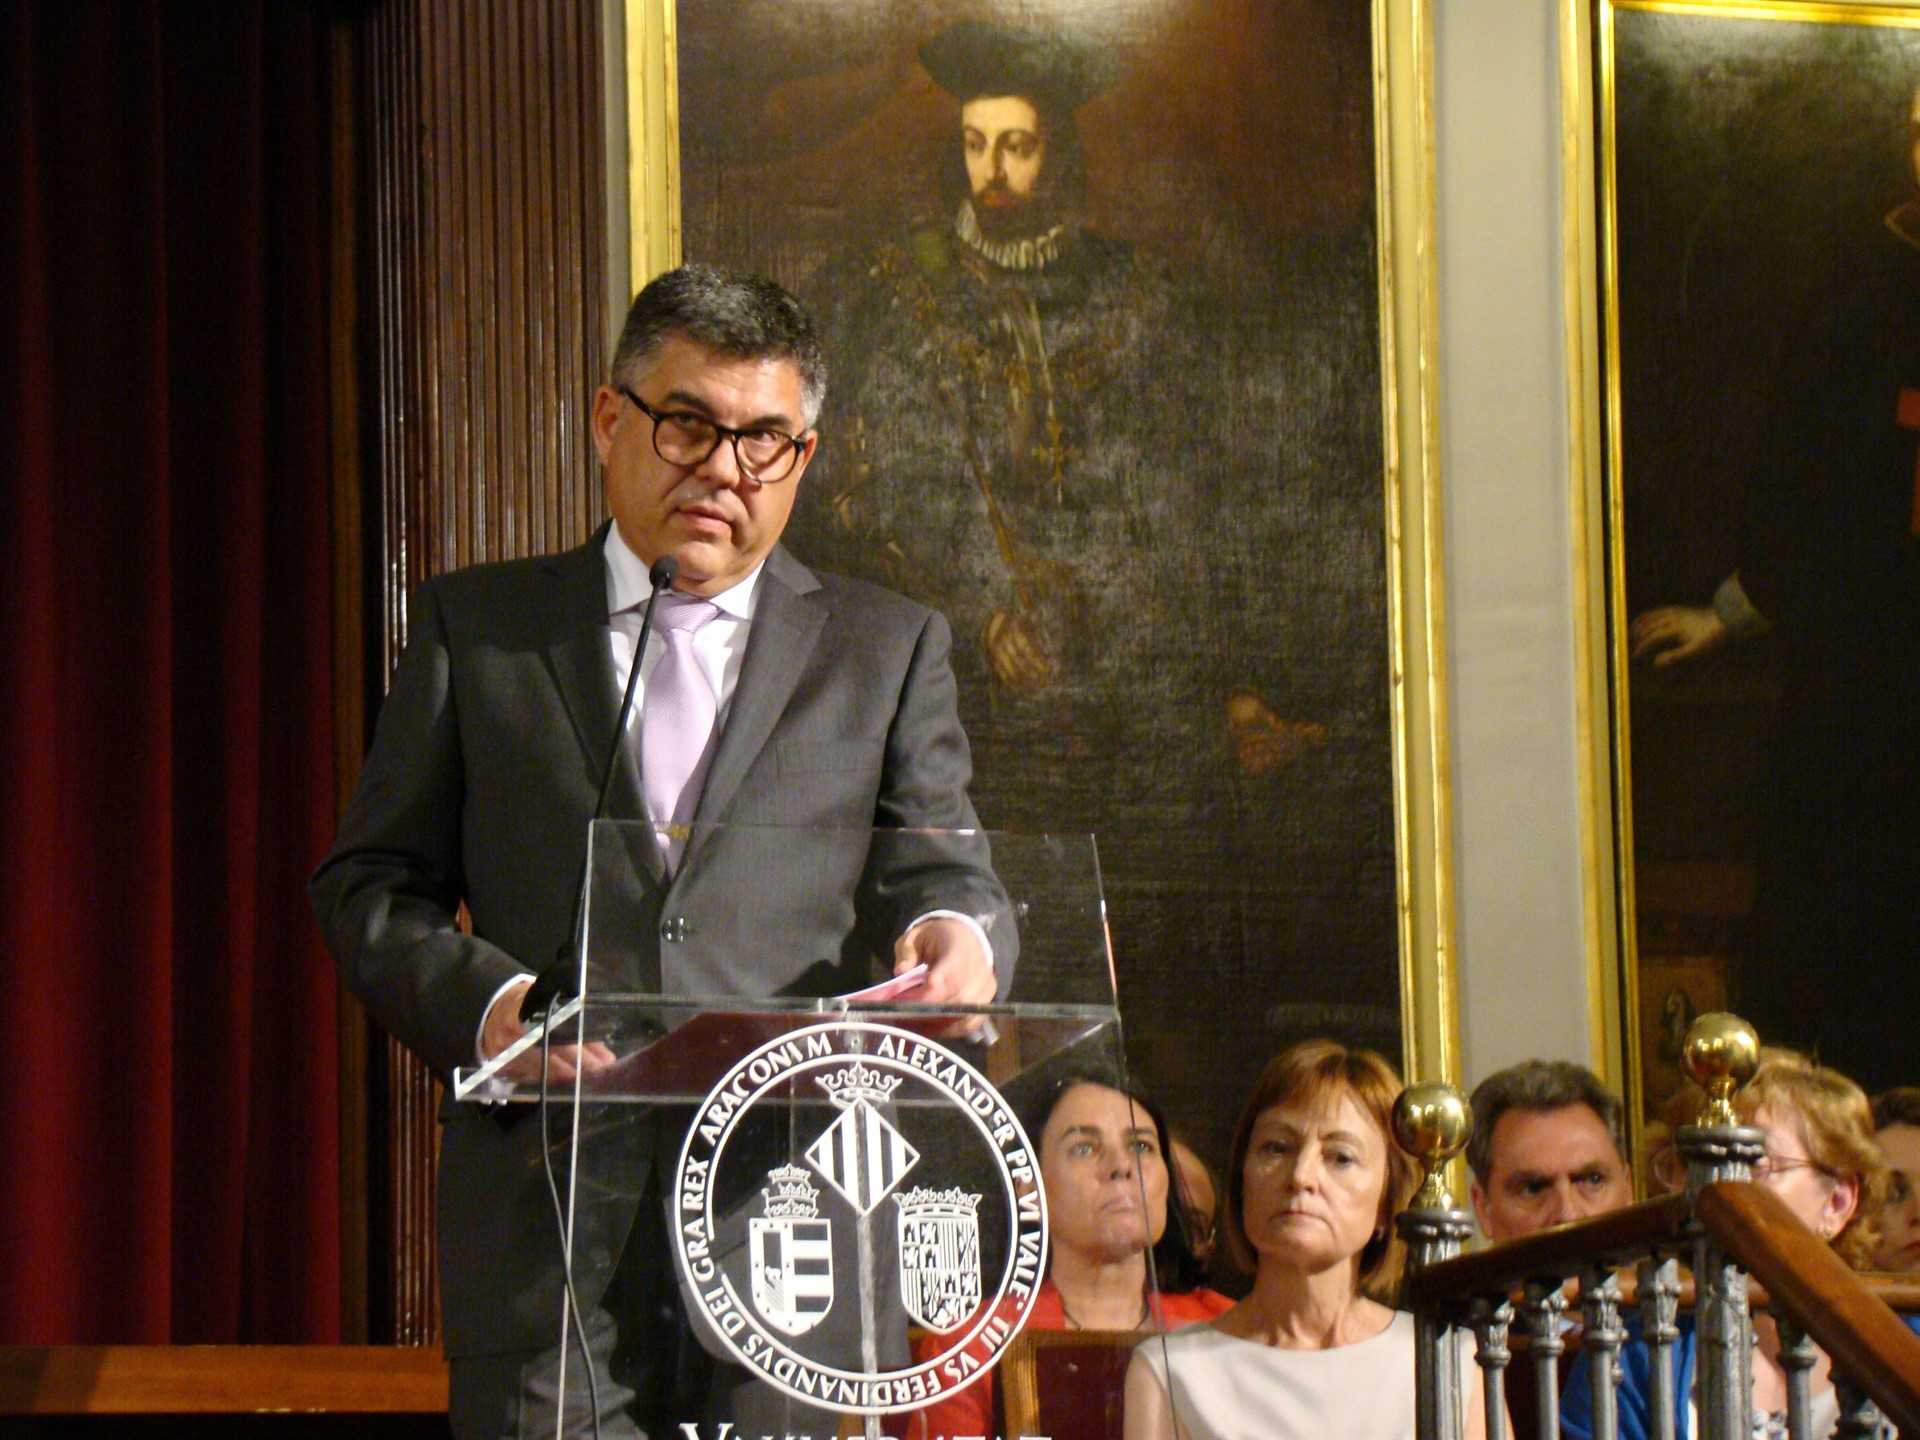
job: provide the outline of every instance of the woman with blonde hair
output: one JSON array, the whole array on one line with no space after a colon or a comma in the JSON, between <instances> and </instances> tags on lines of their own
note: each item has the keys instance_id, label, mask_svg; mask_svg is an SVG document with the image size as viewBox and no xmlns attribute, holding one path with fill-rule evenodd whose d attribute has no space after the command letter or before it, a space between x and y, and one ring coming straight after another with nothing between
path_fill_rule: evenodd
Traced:
<instances>
[{"instance_id":1,"label":"woman with blonde hair","mask_svg":"<svg viewBox=\"0 0 1920 1440\"><path fill-rule=\"evenodd\" d=\"M1869 1268L1877 1243L1879 1215L1886 1191L1887 1171L1874 1140L1872 1115L1864 1092L1849 1078L1796 1052L1766 1047L1754 1077L1733 1101L1742 1122L1761 1130L1766 1152L1753 1168L1753 1180L1774 1192L1800 1221L1855 1269ZM1769 1315L1754 1316L1753 1399L1755 1437L1786 1436L1787 1393L1778 1333ZM1620 1440L1645 1440L1649 1433L1650 1361L1645 1344L1635 1339L1623 1352L1618 1414ZM1691 1317L1686 1317L1676 1352L1675 1387L1688 1403L1677 1407L1675 1440L1688 1440L1699 1431L1693 1395L1696 1347ZM1576 1440L1592 1435L1590 1380L1585 1366L1576 1368L1562 1403L1562 1430ZM1838 1426L1838 1404L1827 1356L1821 1354L1811 1375L1813 1434L1826 1437Z\"/></svg>"},{"instance_id":2,"label":"woman with blonde hair","mask_svg":"<svg viewBox=\"0 0 1920 1440\"><path fill-rule=\"evenodd\" d=\"M1279 1440L1335 1434L1357 1440L1409 1440L1414 1434L1414 1324L1411 1316L1391 1308L1406 1256L1393 1220L1418 1188L1419 1168L1391 1140L1390 1115L1403 1084L1381 1056L1324 1039L1300 1042L1269 1062L1241 1114L1229 1162L1222 1234L1235 1262L1256 1275L1251 1295L1216 1320L1144 1342L1134 1353L1126 1383L1126 1440ZM1469 1386L1468 1435L1484 1435L1480 1385Z\"/></svg>"}]
</instances>

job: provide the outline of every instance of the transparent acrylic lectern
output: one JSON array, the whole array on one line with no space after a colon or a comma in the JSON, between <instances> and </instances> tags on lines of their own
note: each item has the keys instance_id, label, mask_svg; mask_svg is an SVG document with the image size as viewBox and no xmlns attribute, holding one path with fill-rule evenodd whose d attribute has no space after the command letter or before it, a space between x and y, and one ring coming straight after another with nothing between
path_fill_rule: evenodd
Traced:
<instances>
[{"instance_id":1,"label":"transparent acrylic lectern","mask_svg":"<svg viewBox=\"0 0 1920 1440\"><path fill-rule=\"evenodd\" d=\"M1050 1226L1030 1119L1079 1078L1126 1079L1096 848L1090 837L1026 837L984 832L707 827L674 839L643 823L600 821L591 830L576 984L549 1019L552 1046L587 1046L577 1079L549 1087L505 1080L502 1071L546 1042L537 1032L484 1068L455 1074L458 1100L540 1108L502 1123L541 1123L555 1188L554 1260L570 1274L578 1315L562 1304L553 1318L563 1357L553 1433L590 1434L592 1401L606 1413L638 1392L657 1434L806 1436L939 1434L917 1412L989 1398L985 1434L1013 1433L1003 1415L1033 1387L1000 1369L1038 1305L1044 1316ZM1001 999L977 1005L929 1003L913 975L892 982L898 935L918 919L962 951L984 939L1003 978ZM608 1318L644 1352L598 1368L591 1388L580 1329L604 1337ZM1101 1417L1092 1433L1119 1434L1119 1393L1090 1399Z\"/></svg>"}]
</instances>

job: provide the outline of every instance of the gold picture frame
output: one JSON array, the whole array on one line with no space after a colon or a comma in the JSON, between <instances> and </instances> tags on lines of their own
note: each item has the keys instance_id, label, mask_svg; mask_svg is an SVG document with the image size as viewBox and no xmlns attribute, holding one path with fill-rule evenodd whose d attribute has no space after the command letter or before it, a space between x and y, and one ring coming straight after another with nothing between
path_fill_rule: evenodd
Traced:
<instances>
[{"instance_id":1,"label":"gold picture frame","mask_svg":"<svg viewBox=\"0 0 1920 1440\"><path fill-rule=\"evenodd\" d=\"M1888 206L1915 192L1895 156L1920 71L1920 5L1752 0L1591 0L1595 120L1602 461L1581 468L1579 551L1586 565L1589 652L1582 667L1591 797L1586 815L1597 957L1617 956L1618 1047L1631 1114L1655 1122L1680 1081L1674 1032L1694 1010L1726 1005L1756 1021L1764 1040L1799 1042L1870 1085L1887 1072L1868 1035L1881 1007L1854 973L1872 966L1851 953L1830 969L1824 950L1879 933L1846 917L1850 894L1878 874L1876 857L1823 876L1806 856L1870 843L1887 822L1862 806L1857 836L1815 791L1872 795L1871 778L1856 773L1876 751L1876 711L1853 734L1809 713L1826 675L1865 685L1879 661L1865 654L1812 663L1810 615L1860 599L1857 558L1830 551L1826 577L1784 604L1784 552L1805 551L1844 500L1823 506L1801 536L1782 520L1817 469L1799 454L1819 441L1824 472L1844 476L1870 442L1839 436L1840 413L1805 375L1881 344L1866 296L1890 264Z\"/></svg>"},{"instance_id":2,"label":"gold picture frame","mask_svg":"<svg viewBox=\"0 0 1920 1440\"><path fill-rule=\"evenodd\" d=\"M1410 1079L1461 1078L1450 766L1446 694L1440 479L1438 467L1434 228L1433 25L1430 0L1371 0L1371 20L1381 395L1386 606L1390 651L1387 667L1391 729L1395 912L1400 972L1401 1040ZM624 0L628 152L629 252L633 287L682 259L680 17L672 0Z\"/></svg>"}]
</instances>

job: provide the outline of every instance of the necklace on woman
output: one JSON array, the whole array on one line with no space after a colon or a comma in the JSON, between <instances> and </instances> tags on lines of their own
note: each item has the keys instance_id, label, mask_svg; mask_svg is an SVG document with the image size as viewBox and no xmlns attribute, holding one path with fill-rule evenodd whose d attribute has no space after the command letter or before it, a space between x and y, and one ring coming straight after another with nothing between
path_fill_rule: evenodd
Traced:
<instances>
[{"instance_id":1,"label":"necklace on woman","mask_svg":"<svg viewBox=\"0 0 1920 1440\"><path fill-rule=\"evenodd\" d=\"M1150 1299L1143 1293L1139 1315L1131 1329L1136 1330L1144 1330L1148 1328L1150 1313ZM1068 1308L1063 1294L1061 1298L1061 1306L1067 1329L1082 1330L1087 1328Z\"/></svg>"}]
</instances>

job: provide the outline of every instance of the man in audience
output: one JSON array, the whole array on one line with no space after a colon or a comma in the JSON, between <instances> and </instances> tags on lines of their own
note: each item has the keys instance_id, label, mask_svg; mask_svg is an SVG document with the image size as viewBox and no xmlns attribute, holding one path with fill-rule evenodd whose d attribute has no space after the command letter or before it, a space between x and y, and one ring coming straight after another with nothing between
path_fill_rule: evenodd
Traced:
<instances>
[{"instance_id":1,"label":"man in audience","mask_svg":"<svg viewBox=\"0 0 1920 1440\"><path fill-rule=\"evenodd\" d=\"M1489 1240L1500 1242L1617 1208L1633 1200L1620 1100L1587 1069L1574 1063L1535 1059L1501 1070L1483 1080L1472 1095L1473 1131L1466 1153L1473 1175L1471 1198L1478 1224ZM1537 1371L1528 1356L1520 1352L1506 1371L1506 1393L1514 1440L1532 1440L1540 1434ZM1558 1375L1563 1388L1577 1347L1577 1321L1564 1319Z\"/></svg>"},{"instance_id":2,"label":"man in audience","mask_svg":"<svg viewBox=\"0 0 1920 1440\"><path fill-rule=\"evenodd\" d=\"M1588 1069L1569 1062L1530 1060L1490 1075L1473 1092L1474 1130L1466 1152L1473 1175L1471 1201L1482 1232L1493 1242L1509 1239L1620 1207L1632 1201L1621 1102Z\"/></svg>"}]
</instances>

